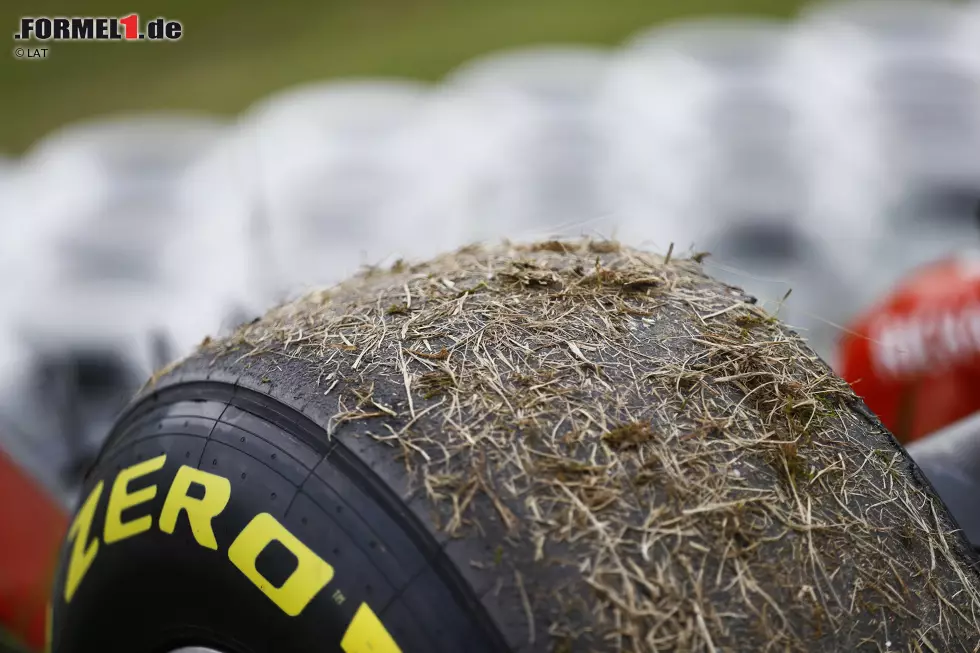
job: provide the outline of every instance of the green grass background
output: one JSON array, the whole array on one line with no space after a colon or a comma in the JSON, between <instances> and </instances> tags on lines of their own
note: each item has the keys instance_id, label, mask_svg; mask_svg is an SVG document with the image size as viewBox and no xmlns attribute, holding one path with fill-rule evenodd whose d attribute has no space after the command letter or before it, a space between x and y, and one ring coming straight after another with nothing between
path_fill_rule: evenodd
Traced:
<instances>
[{"instance_id":1,"label":"green grass background","mask_svg":"<svg viewBox=\"0 0 980 653\"><path fill-rule=\"evenodd\" d=\"M7 56L0 56L0 153L17 154L47 132L71 121L120 111L170 109L198 110L230 114L277 90L305 81L356 76L399 76L435 80L469 58L499 49L530 44L575 42L614 45L638 29L683 16L749 14L789 17L800 7L800 0L573 0L267 0L263 2L224 0L81 0L54 2L39 0L0 0L0 29L7 31ZM22 15L121 16L139 12L141 21L161 15L183 21L185 37L174 43L48 43L49 55L45 60L16 60L13 36Z\"/></svg>"}]
</instances>

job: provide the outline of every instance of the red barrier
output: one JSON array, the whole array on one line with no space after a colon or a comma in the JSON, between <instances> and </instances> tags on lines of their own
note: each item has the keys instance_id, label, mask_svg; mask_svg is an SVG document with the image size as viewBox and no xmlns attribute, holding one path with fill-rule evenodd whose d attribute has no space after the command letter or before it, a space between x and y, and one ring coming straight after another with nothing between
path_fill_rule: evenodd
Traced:
<instances>
[{"instance_id":1,"label":"red barrier","mask_svg":"<svg viewBox=\"0 0 980 653\"><path fill-rule=\"evenodd\" d=\"M47 604L58 550L68 525L68 514L41 487L0 450L0 625L33 649L39 651L44 647Z\"/></svg>"},{"instance_id":2,"label":"red barrier","mask_svg":"<svg viewBox=\"0 0 980 653\"><path fill-rule=\"evenodd\" d=\"M957 256L916 270L890 293L856 320L842 338L840 352L841 374L900 441L908 443L947 426L980 410L980 287L980 257Z\"/></svg>"}]
</instances>

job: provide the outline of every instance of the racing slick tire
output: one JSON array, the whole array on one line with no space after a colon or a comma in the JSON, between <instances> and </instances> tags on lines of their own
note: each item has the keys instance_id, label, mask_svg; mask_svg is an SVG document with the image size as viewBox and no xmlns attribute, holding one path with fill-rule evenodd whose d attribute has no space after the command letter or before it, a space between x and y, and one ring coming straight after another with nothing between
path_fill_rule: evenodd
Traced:
<instances>
[{"instance_id":1,"label":"racing slick tire","mask_svg":"<svg viewBox=\"0 0 980 653\"><path fill-rule=\"evenodd\" d=\"M166 653L192 646L225 653L466 653L611 651L958 650L976 645L980 591L972 551L914 464L844 383L791 332L739 291L704 276L697 259L668 260L603 240L468 248L421 265L369 271L338 286L284 305L156 375L118 419L85 484L58 564L50 629L52 653Z\"/></svg>"}]
</instances>

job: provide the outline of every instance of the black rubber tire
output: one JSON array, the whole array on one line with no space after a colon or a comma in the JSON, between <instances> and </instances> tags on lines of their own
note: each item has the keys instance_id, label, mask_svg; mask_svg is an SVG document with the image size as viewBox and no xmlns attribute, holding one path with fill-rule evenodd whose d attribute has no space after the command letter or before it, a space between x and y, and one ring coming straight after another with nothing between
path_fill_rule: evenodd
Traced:
<instances>
[{"instance_id":1,"label":"black rubber tire","mask_svg":"<svg viewBox=\"0 0 980 653\"><path fill-rule=\"evenodd\" d=\"M61 555L54 602L53 653L157 653L187 645L210 646L224 653L343 651L347 653L389 653L419 651L438 653L510 651L470 587L431 534L357 453L328 437L324 429L308 417L265 393L232 384L182 376L177 383L140 399L120 419L84 486L83 502L101 482L103 486L89 531L89 544L99 538L96 563L90 566L69 603L65 601L66 569L75 545L67 544ZM298 616L288 616L228 559L229 544L258 513L269 513L332 567L335 575ZM161 532L159 517L169 487L183 465L230 479L231 501L212 522L217 551L198 545L185 512L179 514L173 534ZM106 544L103 536L110 488L120 470L166 455L163 466L128 484L130 493L152 485L158 488L153 499L125 511L125 522L152 515L152 527L136 536ZM267 547L256 560L255 567L273 586L284 581L298 562L281 544ZM364 629L375 639L370 643L340 645L361 605L367 604L400 648L392 648L376 630Z\"/></svg>"},{"instance_id":2,"label":"black rubber tire","mask_svg":"<svg viewBox=\"0 0 980 653\"><path fill-rule=\"evenodd\" d=\"M183 646L207 646L225 653L590 653L619 650L761 650L776 640L745 622L718 646L660 646L632 636L618 647L615 621L598 622L597 599L583 576L583 557L569 541L553 542L540 557L532 540L515 535L514 520L534 520L522 496L478 497L467 508L468 528L454 538L448 525L462 512L453 501L433 502L419 484L433 477L405 470L412 457L390 439L379 441L384 426L426 429L436 437L447 423L422 420L425 409L414 410L410 394L390 370L381 375L369 351L337 348L346 359L327 375L322 364L287 352L256 353L244 335L231 346L207 346L154 381L119 418L83 488L83 502L61 556L53 600L52 653L167 653ZM883 623L894 648L906 651L918 629L934 624L934 605L917 599L912 585L909 609L890 611L890 620L859 618L839 607L852 621L834 632L813 628L798 650L858 650L858 643L876 641ZM851 429L844 445L828 436L826 442L894 460L895 477L925 500L935 496L922 475L880 423L850 394L837 403L842 430ZM937 501L928 515L946 534L948 564L927 579L949 592L977 597L974 553ZM872 524L876 539L852 568L880 556L886 545L928 570L931 549L882 518ZM175 490L178 474L208 481L203 497L214 499L219 477L227 486L227 502L193 523L185 513L168 510L170 495L200 500L200 491ZM283 609L273 601L276 588L299 567L286 546L324 564L302 567L312 599ZM672 307L641 344L657 347L668 323L697 319L695 309ZM358 289L357 298L387 317L392 296L401 297L403 276L384 295ZM243 534L256 535L255 520L278 529L280 544L250 540L252 557L241 556ZM152 484L157 491L137 496L129 510L113 509L108 498L117 487L138 494ZM378 410L351 420L345 396L362 402L365 383ZM950 628L949 642L976 644L974 624L964 617ZM106 537L107 514L125 524L144 523L127 538ZM504 299L528 296L532 292L502 277L492 282ZM812 611L797 589L780 595L796 607L801 623ZM857 587L844 564L836 577L841 593ZM569 284L581 284L582 266L560 268ZM597 385L582 394L597 403L611 400ZM120 473L135 466L145 471L130 483ZM728 304L733 292L719 284L714 292ZM838 545L859 541L842 528ZM348 304L334 296L333 307L346 316ZM497 295L480 300L511 310ZM648 399L639 389L628 396L639 405ZM822 364L807 363L814 374L830 373ZM482 263L467 283L486 277ZM412 272L419 285L435 281ZM551 294L536 299L540 312ZM480 450L469 461L484 465ZM333 575L315 576L328 564ZM481 474L480 468L467 466L464 473ZM925 584L924 573L907 580ZM422 396L432 407L443 400ZM591 251L581 261L591 265Z\"/></svg>"}]
</instances>

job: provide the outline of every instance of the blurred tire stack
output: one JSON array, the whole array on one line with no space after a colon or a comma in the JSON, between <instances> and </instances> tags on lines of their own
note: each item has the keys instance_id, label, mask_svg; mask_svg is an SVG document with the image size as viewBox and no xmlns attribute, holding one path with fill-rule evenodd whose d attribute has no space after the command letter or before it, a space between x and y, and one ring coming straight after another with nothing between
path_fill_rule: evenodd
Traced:
<instances>
[{"instance_id":1,"label":"blurred tire stack","mask_svg":"<svg viewBox=\"0 0 980 653\"><path fill-rule=\"evenodd\" d=\"M464 240L541 237L588 230L604 212L595 186L605 143L597 123L598 88L608 68L609 53L598 49L572 46L553 46L505 52L469 63L449 75L442 93L469 111L471 118L456 135L455 147L474 143L460 154L468 178L461 186L469 197L462 234Z\"/></svg>"},{"instance_id":2,"label":"blurred tire stack","mask_svg":"<svg viewBox=\"0 0 980 653\"><path fill-rule=\"evenodd\" d=\"M127 115L67 127L36 144L25 156L0 161L0 445L66 504L73 501L77 481L116 413L152 372L188 352L205 336L232 328L306 288L336 282L363 266L392 265L480 240L604 234L662 251L710 250L709 271L748 290L795 327L830 361L841 325L914 265L980 241L980 228L972 216L980 194L980 15L977 4L863 0L814 6L792 23L736 18L688 21L639 33L614 51L567 44L508 51L468 63L433 87L405 80L327 80L285 90L247 109L233 122L179 114Z\"/></svg>"},{"instance_id":3,"label":"blurred tire stack","mask_svg":"<svg viewBox=\"0 0 980 653\"><path fill-rule=\"evenodd\" d=\"M191 253L199 245L195 225L186 223L190 216L179 203L185 170L218 136L222 127L211 119L175 115L131 116L71 126L41 141L25 155L16 191L12 197L14 221L5 259L8 347L18 354L20 375L3 399L5 428L1 437L15 439L8 448L24 452L28 469L43 468L46 485L66 499L104 437L104 431L130 395L152 371L172 359L177 350L190 344L179 339L187 333L214 329L218 308L210 291L202 314L201 287L208 279Z\"/></svg>"},{"instance_id":4,"label":"blurred tire stack","mask_svg":"<svg viewBox=\"0 0 980 653\"><path fill-rule=\"evenodd\" d=\"M827 106L826 116L851 116L845 138L850 139L867 186L856 190L876 204L864 220L872 227L866 244L860 301L866 302L879 295L899 276L976 238L978 225L973 217L980 197L980 73L976 33L971 34L962 4L919 0L896 2L872 1L818 5L801 17L798 42L810 69L818 73Z\"/></svg>"}]
</instances>

